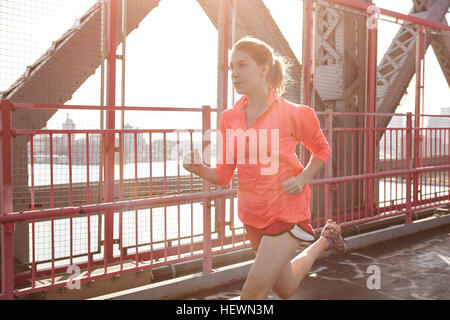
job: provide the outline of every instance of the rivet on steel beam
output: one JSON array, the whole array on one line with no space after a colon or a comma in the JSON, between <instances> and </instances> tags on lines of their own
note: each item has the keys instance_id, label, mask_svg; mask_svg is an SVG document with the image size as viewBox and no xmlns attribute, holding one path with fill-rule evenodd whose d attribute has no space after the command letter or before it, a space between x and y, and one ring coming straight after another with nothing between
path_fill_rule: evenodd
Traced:
<instances>
[{"instance_id":1,"label":"rivet on steel beam","mask_svg":"<svg viewBox=\"0 0 450 320\"><path fill-rule=\"evenodd\" d=\"M74 24L73 27L75 29L80 30L81 28L81 21L80 19L76 19Z\"/></svg>"},{"instance_id":2,"label":"rivet on steel beam","mask_svg":"<svg viewBox=\"0 0 450 320\"><path fill-rule=\"evenodd\" d=\"M31 72L31 66L27 66L26 69L25 73L25 77L28 78Z\"/></svg>"}]
</instances>

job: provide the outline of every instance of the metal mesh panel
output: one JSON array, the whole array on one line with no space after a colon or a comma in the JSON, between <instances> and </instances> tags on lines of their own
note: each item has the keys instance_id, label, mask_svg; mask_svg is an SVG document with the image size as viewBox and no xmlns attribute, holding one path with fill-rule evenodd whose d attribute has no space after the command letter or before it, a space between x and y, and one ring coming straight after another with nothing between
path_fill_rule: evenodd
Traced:
<instances>
[{"instance_id":1,"label":"metal mesh panel","mask_svg":"<svg viewBox=\"0 0 450 320\"><path fill-rule=\"evenodd\" d=\"M312 106L317 110L331 109L336 112L365 112L366 90L365 86L366 72L366 55L367 31L366 24L367 16L365 12L342 7L323 1L319 1L314 4L315 9L313 27L314 36L313 51L313 70L314 76L313 89L317 94L312 95ZM358 129L364 127L365 121L364 117L349 115L338 115L333 117L333 141L329 141L333 147L331 160L333 176L338 177L360 174L363 170L364 140L364 132ZM336 184L333 194L333 214L345 217L347 212L360 209L360 202L363 184L356 184L348 182ZM313 201L313 209L318 218L324 215L324 207L316 197ZM353 127L352 131L346 130ZM348 152L351 148L352 152Z\"/></svg>"},{"instance_id":2,"label":"metal mesh panel","mask_svg":"<svg viewBox=\"0 0 450 320\"><path fill-rule=\"evenodd\" d=\"M26 0L5 0L0 3L0 36L2 43L0 50L0 66L2 73L0 80L0 91L6 91L22 76L24 82L30 74L32 67L52 45L55 40L59 38L68 30L72 28L79 18L83 16L96 2L95 0L71 0L67 1L49 0L34 1ZM46 81L42 81L34 90L41 91L43 95L49 95L53 90ZM53 69L52 74L63 77L66 70L62 69ZM72 62L66 61L66 66ZM27 65L31 68L26 71Z\"/></svg>"},{"instance_id":3,"label":"metal mesh panel","mask_svg":"<svg viewBox=\"0 0 450 320\"><path fill-rule=\"evenodd\" d=\"M449 67L450 32L431 30L433 29L426 29L425 42L425 47L427 44L427 39L431 38L431 45L428 50L424 50L422 82L423 86L421 93L422 98L421 103L423 113L430 116L420 117L421 129L420 131L421 141L419 145L420 160L419 165L425 167L444 165L450 163L450 128L450 96ZM419 189L420 193L419 198L425 203L420 207L427 208L427 202L431 199L440 199L443 204L449 196L449 171L431 171L433 172L421 173L419 180Z\"/></svg>"},{"instance_id":4,"label":"metal mesh panel","mask_svg":"<svg viewBox=\"0 0 450 320\"><path fill-rule=\"evenodd\" d=\"M407 23L398 23L393 18L383 17L378 23L378 43L377 112L406 113L439 114L439 109L446 106L441 104L443 100L434 98L448 93L448 85L445 79L445 63L438 64L433 51L427 49L430 44L437 48L445 47L445 32L437 32L430 29L424 34L422 51L425 56L423 64L419 69L418 58L418 27ZM391 117L379 117L376 124L381 128L388 127L379 131L376 139L379 143L378 156L378 171L398 170L406 167L406 130L406 116L393 116ZM412 117L412 126L419 128L413 132L412 155L413 167L422 168L433 164L438 165L446 161L445 147L439 150L440 140L437 135L445 136L445 130L441 132L436 128L428 127L430 119L438 121L446 121L437 117ZM437 178L437 172L427 172L416 175L417 179L413 179L413 205L417 206L422 200L422 207L427 208L426 199L444 197L448 196L446 187L440 188L441 183L446 184L445 172L441 172L441 177ZM395 212L397 205L404 205L406 201L406 181L404 175L376 180L379 185L379 205L383 210ZM409 13L427 19L440 22L446 11L445 3L427 2L425 6L417 1ZM417 71L420 75L421 85L428 80L423 89L417 87ZM445 60L445 55L439 49L435 51Z\"/></svg>"}]
</instances>

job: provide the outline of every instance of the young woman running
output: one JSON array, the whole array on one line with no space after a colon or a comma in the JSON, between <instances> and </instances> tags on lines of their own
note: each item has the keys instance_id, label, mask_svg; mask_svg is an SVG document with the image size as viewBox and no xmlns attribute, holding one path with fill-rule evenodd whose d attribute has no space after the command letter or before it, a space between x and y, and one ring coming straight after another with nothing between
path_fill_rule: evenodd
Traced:
<instances>
[{"instance_id":1,"label":"young woman running","mask_svg":"<svg viewBox=\"0 0 450 320\"><path fill-rule=\"evenodd\" d=\"M284 87L286 68L283 58L275 55L273 49L267 44L257 39L246 37L235 44L232 50L230 66L233 84L237 92L243 95L234 107L223 112L219 121L222 144L216 167L211 168L204 165L197 150L185 154L183 161L184 168L216 185L227 185L233 177L236 166L238 170L238 216L243 223L252 246L257 251L255 259L242 290L241 299L266 299L272 289L283 299L290 298L321 252L330 249L343 253L347 248L338 224L329 220L317 239L310 223L310 188L308 183L329 158L331 151L322 131L314 110L307 106L294 104L282 98ZM295 153L295 147L300 142L313 153L307 166L303 167ZM300 244L305 241L312 243L291 261Z\"/></svg>"}]
</instances>

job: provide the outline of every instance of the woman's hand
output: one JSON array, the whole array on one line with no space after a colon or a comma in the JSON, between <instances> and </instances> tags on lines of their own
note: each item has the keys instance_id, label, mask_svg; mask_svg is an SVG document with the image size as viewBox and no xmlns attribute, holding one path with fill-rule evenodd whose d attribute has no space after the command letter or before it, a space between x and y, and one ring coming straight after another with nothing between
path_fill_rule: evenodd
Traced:
<instances>
[{"instance_id":1,"label":"woman's hand","mask_svg":"<svg viewBox=\"0 0 450 320\"><path fill-rule=\"evenodd\" d=\"M207 180L213 184L217 184L218 178L218 174L215 168L211 168L203 164L203 161L198 150L194 149L193 151L187 151L183 157L183 167L188 171L195 174L200 177Z\"/></svg>"},{"instance_id":2,"label":"woman's hand","mask_svg":"<svg viewBox=\"0 0 450 320\"><path fill-rule=\"evenodd\" d=\"M314 175L323 167L324 161L318 158L311 158L308 164L299 175L292 177L288 179L284 182L283 187L286 192L290 194L297 194L301 192L306 184L313 179Z\"/></svg>"},{"instance_id":3,"label":"woman's hand","mask_svg":"<svg viewBox=\"0 0 450 320\"><path fill-rule=\"evenodd\" d=\"M200 170L203 165L203 162L199 152L197 149L192 150L194 151L189 151L184 155L183 160L183 166L186 170L195 174L198 174Z\"/></svg>"},{"instance_id":4,"label":"woman's hand","mask_svg":"<svg viewBox=\"0 0 450 320\"><path fill-rule=\"evenodd\" d=\"M283 187L285 191L289 194L297 194L303 191L304 185L308 183L308 180L300 173L298 176L292 177L288 179L283 183Z\"/></svg>"}]
</instances>

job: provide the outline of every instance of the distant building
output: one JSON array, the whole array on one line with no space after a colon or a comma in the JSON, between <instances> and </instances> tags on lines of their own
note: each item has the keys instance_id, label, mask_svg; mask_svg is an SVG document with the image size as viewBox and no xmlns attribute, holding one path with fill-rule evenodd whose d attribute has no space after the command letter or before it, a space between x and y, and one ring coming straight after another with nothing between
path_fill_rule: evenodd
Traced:
<instances>
[{"instance_id":1,"label":"distant building","mask_svg":"<svg viewBox=\"0 0 450 320\"><path fill-rule=\"evenodd\" d=\"M67 118L65 122L62 125L62 129L65 130L75 130L75 124L72 119L69 118L69 114L67 114Z\"/></svg>"},{"instance_id":2,"label":"distant building","mask_svg":"<svg viewBox=\"0 0 450 320\"><path fill-rule=\"evenodd\" d=\"M406 155L405 130L396 130L396 128L406 128L406 116L393 116L388 126L386 131L382 137L380 143L379 147L380 147L379 153L380 159L403 159Z\"/></svg>"},{"instance_id":3,"label":"distant building","mask_svg":"<svg viewBox=\"0 0 450 320\"><path fill-rule=\"evenodd\" d=\"M86 165L89 160L89 165L97 165L101 162L102 148L101 134L89 134L87 138L85 134L77 134L59 133L52 135L52 150L50 150L50 134L38 134L33 137L33 149L34 163L51 163L51 154L53 154L53 164L69 164L69 160L71 160L72 165ZM150 145L145 138L149 134L139 132L137 133L123 133L123 158L124 164L138 162L163 162L164 160L171 161L182 161L183 154L188 150L192 149L202 150L202 141L193 140L193 147L190 141L181 139L177 142L174 136L164 138L163 134L156 135L161 139L152 139L150 151ZM68 115L65 121L62 125L62 130L75 130L76 126L72 119ZM116 133L115 142L116 147L120 145L120 135ZM120 163L120 155L118 151L115 154L115 164ZM124 130L133 130L138 129L126 123ZM29 142L28 146L29 164L31 161L30 157L31 151L31 147ZM215 149L213 146L210 151L213 158L215 155ZM69 134L71 139L70 148L69 147ZM71 151L71 159L69 159L69 150ZM87 141L90 144L88 149Z\"/></svg>"},{"instance_id":4,"label":"distant building","mask_svg":"<svg viewBox=\"0 0 450 320\"><path fill-rule=\"evenodd\" d=\"M406 116L393 116L388 126L388 128L405 128L406 126Z\"/></svg>"},{"instance_id":5,"label":"distant building","mask_svg":"<svg viewBox=\"0 0 450 320\"><path fill-rule=\"evenodd\" d=\"M136 135L133 133L124 133L123 136L123 144L124 148L123 153L123 159L124 163L143 162L147 162L149 159L149 144L145 141L143 133L137 133ZM127 123L124 127L125 130L129 130L138 129L128 124ZM120 146L120 140L119 135L117 135L115 140L116 146ZM118 153L116 153L116 162L120 162L120 157ZM135 159L135 154L137 151L137 159ZM135 148L135 141L136 143L136 151Z\"/></svg>"},{"instance_id":6,"label":"distant building","mask_svg":"<svg viewBox=\"0 0 450 320\"><path fill-rule=\"evenodd\" d=\"M450 117L430 117L428 120L427 128L450 128ZM440 108L440 115L448 115L450 116L450 107L445 107L447 108Z\"/></svg>"},{"instance_id":7,"label":"distant building","mask_svg":"<svg viewBox=\"0 0 450 320\"><path fill-rule=\"evenodd\" d=\"M446 128L450 128L450 117L429 117L428 122L424 135L423 144L424 142L423 148L424 156L440 156L449 154L450 140L450 129L443 129ZM440 108L440 115L450 115L450 107Z\"/></svg>"}]
</instances>

